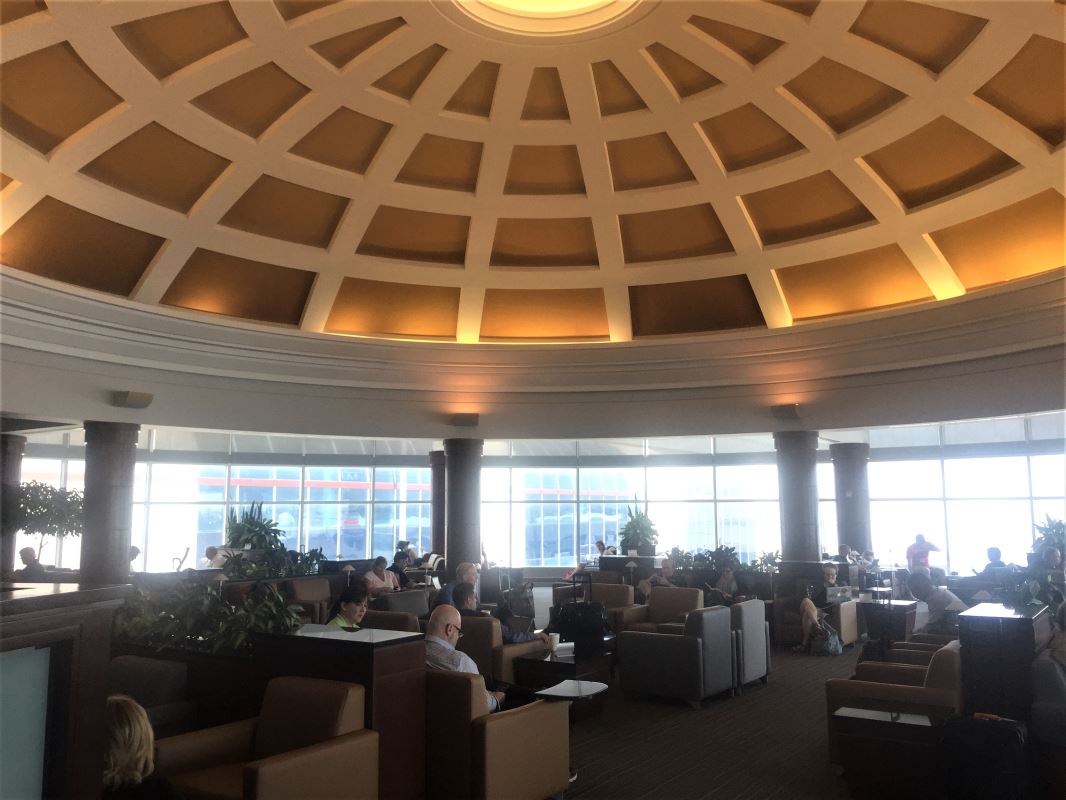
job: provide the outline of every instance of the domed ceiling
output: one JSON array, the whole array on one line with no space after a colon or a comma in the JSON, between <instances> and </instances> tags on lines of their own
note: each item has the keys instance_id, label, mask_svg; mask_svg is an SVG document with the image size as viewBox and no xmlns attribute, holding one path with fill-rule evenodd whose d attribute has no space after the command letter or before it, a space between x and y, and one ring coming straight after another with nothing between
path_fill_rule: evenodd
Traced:
<instances>
[{"instance_id":1,"label":"domed ceiling","mask_svg":"<svg viewBox=\"0 0 1066 800\"><path fill-rule=\"evenodd\" d=\"M459 341L611 341L787 325L942 300L1063 266L1065 9L1059 1L675 2L602 0L379 2L260 0L245 2L114 2L6 0L0 6L2 123L2 263L19 271L141 303L318 333Z\"/></svg>"}]
</instances>

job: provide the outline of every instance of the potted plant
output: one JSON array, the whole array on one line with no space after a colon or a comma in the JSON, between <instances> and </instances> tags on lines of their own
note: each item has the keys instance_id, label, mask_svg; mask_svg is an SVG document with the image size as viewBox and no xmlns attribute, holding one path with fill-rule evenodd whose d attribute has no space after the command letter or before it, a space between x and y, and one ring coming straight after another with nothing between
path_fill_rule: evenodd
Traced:
<instances>
[{"instance_id":1,"label":"potted plant","mask_svg":"<svg viewBox=\"0 0 1066 800\"><path fill-rule=\"evenodd\" d=\"M627 508L627 521L619 532L619 539L622 553L627 555L634 551L640 556L654 556L658 538L657 530L647 514L635 505Z\"/></svg>"},{"instance_id":2,"label":"potted plant","mask_svg":"<svg viewBox=\"0 0 1066 800\"><path fill-rule=\"evenodd\" d=\"M19 486L14 518L10 522L10 531L5 531L5 535L12 535L19 530L39 538L36 550L39 558L47 537L61 538L81 535L84 525L83 493L77 490L64 490L42 482L30 481Z\"/></svg>"},{"instance_id":3,"label":"potted plant","mask_svg":"<svg viewBox=\"0 0 1066 800\"><path fill-rule=\"evenodd\" d=\"M1056 548L1066 557L1066 523L1062 520L1056 520L1047 515L1044 524L1035 524L1034 527L1039 535L1034 542L1032 552L1042 559L1045 551L1052 548Z\"/></svg>"}]
</instances>

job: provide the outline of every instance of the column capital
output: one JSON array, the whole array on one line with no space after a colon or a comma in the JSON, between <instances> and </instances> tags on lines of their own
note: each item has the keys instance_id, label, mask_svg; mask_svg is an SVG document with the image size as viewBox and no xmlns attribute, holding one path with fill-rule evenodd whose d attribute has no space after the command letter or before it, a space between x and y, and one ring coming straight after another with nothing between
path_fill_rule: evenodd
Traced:
<instances>
[{"instance_id":1,"label":"column capital","mask_svg":"<svg viewBox=\"0 0 1066 800\"><path fill-rule=\"evenodd\" d=\"M776 451L795 450L818 450L818 431L800 431L780 431L772 433Z\"/></svg>"},{"instance_id":2,"label":"column capital","mask_svg":"<svg viewBox=\"0 0 1066 800\"><path fill-rule=\"evenodd\" d=\"M140 423L135 423L96 421L90 421L83 422L86 443L112 443L120 445L136 445L140 429Z\"/></svg>"}]
</instances>

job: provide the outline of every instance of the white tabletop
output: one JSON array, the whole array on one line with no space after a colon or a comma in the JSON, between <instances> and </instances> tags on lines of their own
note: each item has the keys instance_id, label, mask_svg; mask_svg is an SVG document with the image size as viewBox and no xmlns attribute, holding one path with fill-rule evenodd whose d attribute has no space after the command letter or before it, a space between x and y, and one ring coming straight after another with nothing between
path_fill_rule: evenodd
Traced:
<instances>
[{"instance_id":1,"label":"white tabletop","mask_svg":"<svg viewBox=\"0 0 1066 800\"><path fill-rule=\"evenodd\" d=\"M608 690L607 684L599 682L578 680L565 680L553 686L536 692L535 696L547 699L580 699L594 697Z\"/></svg>"}]
</instances>

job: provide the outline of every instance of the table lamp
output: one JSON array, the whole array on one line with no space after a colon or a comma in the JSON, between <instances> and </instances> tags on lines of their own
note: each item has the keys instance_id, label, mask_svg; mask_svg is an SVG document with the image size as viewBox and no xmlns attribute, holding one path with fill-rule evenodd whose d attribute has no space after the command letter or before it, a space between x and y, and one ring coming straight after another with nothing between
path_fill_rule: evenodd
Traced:
<instances>
[{"instance_id":1,"label":"table lamp","mask_svg":"<svg viewBox=\"0 0 1066 800\"><path fill-rule=\"evenodd\" d=\"M347 578L346 582L346 586L350 586L351 575L356 569L350 564L348 564L343 567L341 571L346 573Z\"/></svg>"},{"instance_id":2,"label":"table lamp","mask_svg":"<svg viewBox=\"0 0 1066 800\"><path fill-rule=\"evenodd\" d=\"M228 580L227 576L221 572L220 572L212 576L212 579L217 582L218 586L218 591L220 598L222 595L222 587L224 582Z\"/></svg>"},{"instance_id":3,"label":"table lamp","mask_svg":"<svg viewBox=\"0 0 1066 800\"><path fill-rule=\"evenodd\" d=\"M634 575L633 574L638 565L635 561L629 561L624 567L629 570L629 579L630 585L634 585L633 580Z\"/></svg>"}]
</instances>

